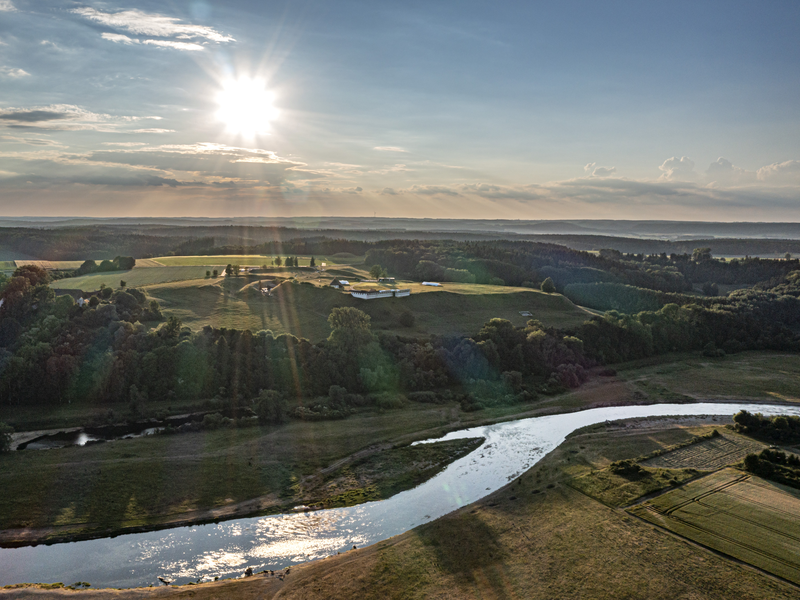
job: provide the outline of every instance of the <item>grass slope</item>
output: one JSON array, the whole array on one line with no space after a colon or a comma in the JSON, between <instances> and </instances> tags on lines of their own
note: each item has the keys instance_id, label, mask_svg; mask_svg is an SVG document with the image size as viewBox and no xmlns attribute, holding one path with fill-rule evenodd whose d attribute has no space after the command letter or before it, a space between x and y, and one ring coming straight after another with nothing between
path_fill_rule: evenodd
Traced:
<instances>
[{"instance_id":1,"label":"grass slope","mask_svg":"<svg viewBox=\"0 0 800 600\"><path fill-rule=\"evenodd\" d=\"M80 289L84 291L97 291L102 283L114 289L119 288L121 279L125 281L128 287L138 287L177 281L204 279L207 268L199 266L185 266L183 267L148 267L136 268L126 271L114 271L87 275L59 280L52 282L50 286L57 289Z\"/></svg>"},{"instance_id":2,"label":"grass slope","mask_svg":"<svg viewBox=\"0 0 800 600\"><path fill-rule=\"evenodd\" d=\"M551 295L519 288L512 289L493 286L479 286L494 289L491 295L474 291L438 291L427 293L413 293L408 297L364 301L330 288L305 284L285 283L277 288L271 297L242 293L244 288L264 278L242 277L229 280L206 280L148 287L147 293L160 301L165 312L176 315L186 324L197 330L205 325L254 330L269 329L276 333L289 333L316 341L327 337L330 332L327 320L332 308L349 306L358 308L371 316L373 328L408 335L449 334L475 334L487 320L496 317L507 319L516 325L524 325L530 317L522 317L518 311L528 310L547 326L575 327L590 316L561 295ZM400 325L400 316L407 312L414 314L414 324L410 329Z\"/></svg>"}]
</instances>

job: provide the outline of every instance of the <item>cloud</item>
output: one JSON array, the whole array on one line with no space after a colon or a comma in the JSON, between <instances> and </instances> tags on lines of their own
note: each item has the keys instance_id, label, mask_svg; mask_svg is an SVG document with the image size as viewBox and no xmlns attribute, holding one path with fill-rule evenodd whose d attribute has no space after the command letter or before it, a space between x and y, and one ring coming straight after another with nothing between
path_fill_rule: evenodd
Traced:
<instances>
[{"instance_id":1,"label":"cloud","mask_svg":"<svg viewBox=\"0 0 800 600\"><path fill-rule=\"evenodd\" d=\"M213 143L200 143L152 146L126 147L95 151L78 158L89 163L104 164L111 166L125 165L132 168L154 169L166 172L179 171L192 173L195 178L204 178L219 177L258 183L269 182L274 184L281 182L297 170L297 176L305 178L313 177L315 173L302 171L303 163L282 157L272 151L255 148L242 148Z\"/></svg>"},{"instance_id":2,"label":"cloud","mask_svg":"<svg viewBox=\"0 0 800 600\"><path fill-rule=\"evenodd\" d=\"M18 10L14 6L11 0L0 0L0 12L12 12Z\"/></svg>"},{"instance_id":3,"label":"cloud","mask_svg":"<svg viewBox=\"0 0 800 600\"><path fill-rule=\"evenodd\" d=\"M695 162L684 156L679 159L675 157L665 160L659 168L662 172L660 179L668 181L675 180L679 180L684 181L696 179L696 174L694 171Z\"/></svg>"},{"instance_id":4,"label":"cloud","mask_svg":"<svg viewBox=\"0 0 800 600\"><path fill-rule=\"evenodd\" d=\"M203 46L195 43L191 43L165 40L155 40L149 39L144 41L141 43L148 45L154 45L160 47L164 47L187 51L200 51L205 50Z\"/></svg>"},{"instance_id":5,"label":"cloud","mask_svg":"<svg viewBox=\"0 0 800 600\"><path fill-rule=\"evenodd\" d=\"M35 146L61 146L61 144L52 140L47 139L35 138L23 138L12 136L0 136L0 140L5 140L17 143Z\"/></svg>"},{"instance_id":6,"label":"cloud","mask_svg":"<svg viewBox=\"0 0 800 600\"><path fill-rule=\"evenodd\" d=\"M198 25L183 23L177 18L155 13L148 13L135 9L111 13L105 12L89 7L72 9L72 12L92 21L113 29L124 31L136 35L163 38L175 38L175 40L193 40L208 41L220 43L235 41L233 37L224 34L210 27ZM203 49L199 44L176 41L167 44L162 40L139 40L128 42L119 38L111 38L104 34L103 38L115 42L152 44L162 46L167 46L182 50L192 50Z\"/></svg>"},{"instance_id":7,"label":"cloud","mask_svg":"<svg viewBox=\"0 0 800 600\"><path fill-rule=\"evenodd\" d=\"M126 45L139 44L140 40L129 37L123 34L119 34L105 32L101 34L101 38L112 42L126 44Z\"/></svg>"},{"instance_id":8,"label":"cloud","mask_svg":"<svg viewBox=\"0 0 800 600\"><path fill-rule=\"evenodd\" d=\"M385 187L380 193L382 195L389 195L394 196L399 195L399 192L394 189L389 187Z\"/></svg>"},{"instance_id":9,"label":"cloud","mask_svg":"<svg viewBox=\"0 0 800 600\"><path fill-rule=\"evenodd\" d=\"M714 182L737 183L742 183L756 180L756 173L733 165L731 161L720 156L718 159L710 164L706 172L706 178Z\"/></svg>"},{"instance_id":10,"label":"cloud","mask_svg":"<svg viewBox=\"0 0 800 600\"><path fill-rule=\"evenodd\" d=\"M539 186L534 185L518 186L503 186L492 184L481 183L479 184L463 184L459 186L460 191L465 194L473 194L486 199L495 200L507 199L520 200L536 200L543 197L539 190Z\"/></svg>"},{"instance_id":11,"label":"cloud","mask_svg":"<svg viewBox=\"0 0 800 600\"><path fill-rule=\"evenodd\" d=\"M406 153L409 151L401 147L391 146L376 146L372 150L383 152L393 152Z\"/></svg>"},{"instance_id":12,"label":"cloud","mask_svg":"<svg viewBox=\"0 0 800 600\"><path fill-rule=\"evenodd\" d=\"M16 68L5 66L0 66L0 75L8 77L17 78L23 77L30 76L30 73L20 68Z\"/></svg>"},{"instance_id":13,"label":"cloud","mask_svg":"<svg viewBox=\"0 0 800 600\"><path fill-rule=\"evenodd\" d=\"M413 194L430 196L435 195L460 196L461 194L454 189L446 186L430 185L413 185L408 191Z\"/></svg>"},{"instance_id":14,"label":"cloud","mask_svg":"<svg viewBox=\"0 0 800 600\"><path fill-rule=\"evenodd\" d=\"M46 110L22 110L24 111L6 112L0 114L0 120L5 120L17 122L33 123L74 118L74 114L65 112Z\"/></svg>"},{"instance_id":15,"label":"cloud","mask_svg":"<svg viewBox=\"0 0 800 600\"><path fill-rule=\"evenodd\" d=\"M610 177L616 173L616 167L598 167L596 162L592 162L584 166L584 171L588 173L590 177Z\"/></svg>"},{"instance_id":16,"label":"cloud","mask_svg":"<svg viewBox=\"0 0 800 600\"><path fill-rule=\"evenodd\" d=\"M159 117L147 116L143 117L110 115L102 113L95 113L75 105L55 105L19 108L0 109L0 123L5 123L7 128L20 129L34 129L58 131L72 131L89 130L111 132L131 132L125 130L123 126L143 120L159 119ZM146 132L151 130L132 130L139 132ZM169 130L152 130L161 132Z\"/></svg>"},{"instance_id":17,"label":"cloud","mask_svg":"<svg viewBox=\"0 0 800 600\"><path fill-rule=\"evenodd\" d=\"M777 183L800 183L800 160L791 160L783 162L770 164L761 168L757 172L758 180Z\"/></svg>"}]
</instances>

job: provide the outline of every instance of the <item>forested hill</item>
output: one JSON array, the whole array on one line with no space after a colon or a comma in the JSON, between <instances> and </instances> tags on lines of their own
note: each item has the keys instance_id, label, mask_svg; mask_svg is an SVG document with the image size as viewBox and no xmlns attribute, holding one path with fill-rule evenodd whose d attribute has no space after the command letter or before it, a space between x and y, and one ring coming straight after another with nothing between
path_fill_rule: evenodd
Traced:
<instances>
[{"instance_id":1,"label":"forested hill","mask_svg":"<svg viewBox=\"0 0 800 600\"><path fill-rule=\"evenodd\" d=\"M447 231L400 229L347 229L302 227L193 224L189 225L174 225L160 223L124 223L89 225L55 226L44 222L41 227L0 227L0 260L38 259L43 260L66 260L105 259L121 254L142 258L170 254L261 254L265 247L286 249L281 251L293 253L303 252L298 247L306 247L313 253L315 245L336 241L342 246L347 242L360 243L361 255L373 244L381 244L389 240L452 241L457 242L526 241L560 245L579 250L613 249L628 254L691 254L696 247L708 247L714 256L769 256L800 255L800 239L755 239L715 238L675 241L593 234L559 234L520 233L501 231ZM353 250L343 248L332 252Z\"/></svg>"}]
</instances>

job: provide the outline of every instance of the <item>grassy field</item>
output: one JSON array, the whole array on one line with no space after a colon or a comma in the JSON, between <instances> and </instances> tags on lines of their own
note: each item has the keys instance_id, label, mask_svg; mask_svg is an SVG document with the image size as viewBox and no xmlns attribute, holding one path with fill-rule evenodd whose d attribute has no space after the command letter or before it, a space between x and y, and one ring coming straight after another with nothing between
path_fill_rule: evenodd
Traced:
<instances>
[{"instance_id":1,"label":"grassy field","mask_svg":"<svg viewBox=\"0 0 800 600\"><path fill-rule=\"evenodd\" d=\"M242 266L252 266L271 265L276 256L256 255L202 255L200 256L172 256L156 257L152 259L165 266L225 266L229 264L238 264ZM343 253L332 256L314 256L316 265L320 267L323 262L330 266L341 264L346 265L362 263L365 257ZM298 256L300 266L309 266L311 255L307 256ZM283 254L282 259L287 258Z\"/></svg>"},{"instance_id":2,"label":"grassy field","mask_svg":"<svg viewBox=\"0 0 800 600\"><path fill-rule=\"evenodd\" d=\"M121 279L125 281L128 287L140 287L178 281L205 279L207 268L199 266L185 266L183 267L164 267L136 268L126 271L114 271L87 275L59 280L52 282L50 286L57 289L80 289L86 291L97 291L102 283L114 289L119 288Z\"/></svg>"},{"instance_id":3,"label":"grassy field","mask_svg":"<svg viewBox=\"0 0 800 600\"><path fill-rule=\"evenodd\" d=\"M174 314L195 330L207 325L252 330L269 329L276 333L289 333L316 341L326 338L331 333L326 319L333 308L348 306L359 308L371 316L373 329L413 336L435 334L475 334L487 320L496 317L507 319L516 325L523 325L531 318L540 319L546 326L575 327L590 316L560 295L549 295L521 288L494 288L488 295L472 289L464 292L444 291L414 294L408 297L363 301L331 288L306 284L284 283L268 297L241 292L249 285L256 285L259 280L270 279L266 276L184 282L146 287L147 293L158 300L166 314ZM404 327L399 320L405 312L414 315L413 327ZM523 317L518 313L524 310L532 311L534 317Z\"/></svg>"},{"instance_id":4,"label":"grassy field","mask_svg":"<svg viewBox=\"0 0 800 600\"><path fill-rule=\"evenodd\" d=\"M775 399L800 403L800 355L775 352L746 352L712 359L696 355L687 356L662 357L639 364L633 363L617 367L620 377L632 383L643 393L650 397L658 398L665 392L673 395L677 394L696 399L736 397L740 398Z\"/></svg>"},{"instance_id":5,"label":"grassy field","mask_svg":"<svg viewBox=\"0 0 800 600\"><path fill-rule=\"evenodd\" d=\"M797 517L800 512L800 491L746 474L734 469L726 469L662 495L630 510L632 514L709 547L800 584L800 521Z\"/></svg>"}]
</instances>

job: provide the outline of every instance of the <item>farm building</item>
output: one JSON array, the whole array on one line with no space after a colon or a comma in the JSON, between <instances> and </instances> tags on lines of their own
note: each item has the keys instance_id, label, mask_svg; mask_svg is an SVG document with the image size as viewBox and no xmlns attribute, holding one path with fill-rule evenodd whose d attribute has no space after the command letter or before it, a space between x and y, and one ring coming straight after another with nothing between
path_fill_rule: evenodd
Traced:
<instances>
[{"instance_id":1,"label":"farm building","mask_svg":"<svg viewBox=\"0 0 800 600\"><path fill-rule=\"evenodd\" d=\"M436 282L430 282L424 281L420 284L424 286L441 287L441 284Z\"/></svg>"},{"instance_id":2,"label":"farm building","mask_svg":"<svg viewBox=\"0 0 800 600\"><path fill-rule=\"evenodd\" d=\"M350 285L349 281L336 278L330 282L329 286L338 289L344 288L346 286Z\"/></svg>"},{"instance_id":3,"label":"farm building","mask_svg":"<svg viewBox=\"0 0 800 600\"><path fill-rule=\"evenodd\" d=\"M393 297L403 297L411 295L411 289L389 289L385 290L352 290L350 295L356 298L368 300L373 299Z\"/></svg>"},{"instance_id":4,"label":"farm building","mask_svg":"<svg viewBox=\"0 0 800 600\"><path fill-rule=\"evenodd\" d=\"M393 277L384 277L378 279L378 283L394 285L396 283L396 279Z\"/></svg>"}]
</instances>

